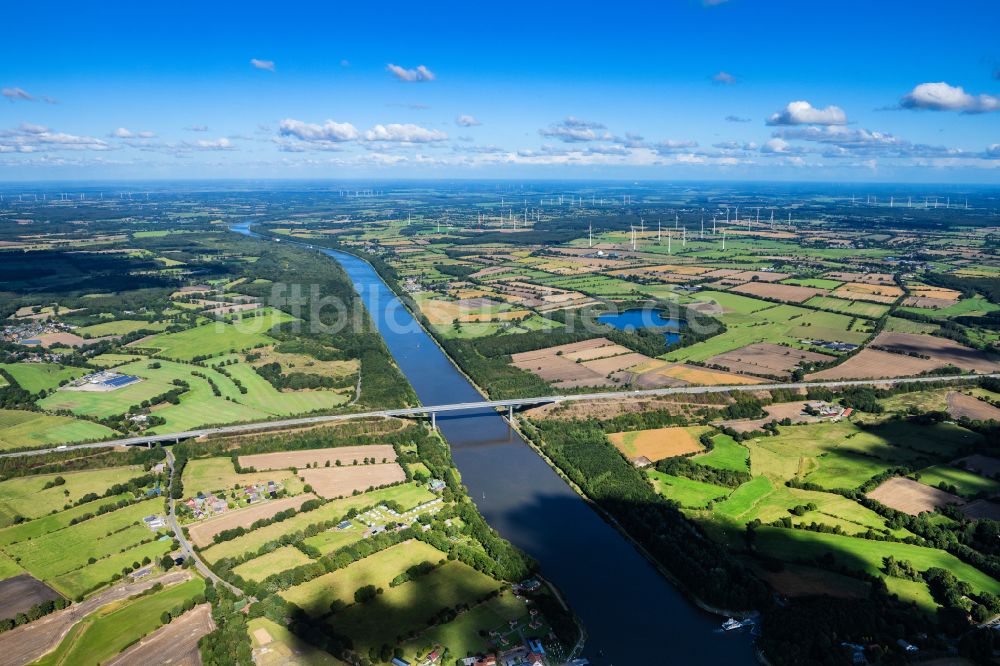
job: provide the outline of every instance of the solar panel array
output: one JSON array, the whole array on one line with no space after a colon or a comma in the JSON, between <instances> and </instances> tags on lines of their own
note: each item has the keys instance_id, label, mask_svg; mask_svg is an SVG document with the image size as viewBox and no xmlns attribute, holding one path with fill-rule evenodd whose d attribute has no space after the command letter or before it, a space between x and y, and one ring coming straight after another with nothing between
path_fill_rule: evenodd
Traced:
<instances>
[{"instance_id":1,"label":"solar panel array","mask_svg":"<svg viewBox=\"0 0 1000 666\"><path fill-rule=\"evenodd\" d=\"M104 381L103 383L107 386L115 388L121 387L134 382L139 381L139 378L133 376L123 375L121 376L115 377Z\"/></svg>"}]
</instances>

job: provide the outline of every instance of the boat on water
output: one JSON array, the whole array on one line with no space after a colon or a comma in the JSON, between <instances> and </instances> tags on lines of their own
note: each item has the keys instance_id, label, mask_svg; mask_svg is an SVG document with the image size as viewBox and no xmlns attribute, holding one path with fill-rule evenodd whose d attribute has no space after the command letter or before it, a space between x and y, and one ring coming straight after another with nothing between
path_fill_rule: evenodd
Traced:
<instances>
[{"instance_id":1,"label":"boat on water","mask_svg":"<svg viewBox=\"0 0 1000 666\"><path fill-rule=\"evenodd\" d=\"M755 624L752 619L737 620L733 618L728 618L722 625L722 629L726 631L731 631Z\"/></svg>"}]
</instances>

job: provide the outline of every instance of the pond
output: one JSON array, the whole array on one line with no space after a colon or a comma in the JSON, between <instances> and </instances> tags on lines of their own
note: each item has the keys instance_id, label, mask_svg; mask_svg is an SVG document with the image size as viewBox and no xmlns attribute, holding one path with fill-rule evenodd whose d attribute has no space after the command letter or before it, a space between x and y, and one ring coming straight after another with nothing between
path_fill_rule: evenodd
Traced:
<instances>
[{"instance_id":1,"label":"pond","mask_svg":"<svg viewBox=\"0 0 1000 666\"><path fill-rule=\"evenodd\" d=\"M685 321L676 318L664 317L662 310L656 310L635 308L618 313L609 313L598 316L598 321L621 330L632 331L642 328L659 327L668 327L678 329L685 327ZM668 346L680 342L680 334L676 331L667 331L664 333Z\"/></svg>"}]
</instances>

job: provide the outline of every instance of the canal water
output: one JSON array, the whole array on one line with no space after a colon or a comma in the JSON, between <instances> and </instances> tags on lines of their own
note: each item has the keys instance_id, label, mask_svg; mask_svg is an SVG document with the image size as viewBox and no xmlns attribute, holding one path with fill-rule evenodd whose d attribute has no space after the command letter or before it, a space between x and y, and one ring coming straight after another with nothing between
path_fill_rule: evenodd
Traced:
<instances>
[{"instance_id":1,"label":"canal water","mask_svg":"<svg viewBox=\"0 0 1000 666\"><path fill-rule=\"evenodd\" d=\"M592 664L626 666L644 663L689 665L756 664L749 635L742 632L720 633L721 619L697 609L584 501L515 433L495 410L470 411L437 416L437 424L450 445L454 460L473 499L489 525L540 563L543 575L557 586L584 624L589 636L583 654ZM443 404L482 400L481 395L455 367L368 263L346 252L320 250L343 266L382 334L391 353L423 404ZM250 235L246 224L233 229Z\"/></svg>"}]
</instances>

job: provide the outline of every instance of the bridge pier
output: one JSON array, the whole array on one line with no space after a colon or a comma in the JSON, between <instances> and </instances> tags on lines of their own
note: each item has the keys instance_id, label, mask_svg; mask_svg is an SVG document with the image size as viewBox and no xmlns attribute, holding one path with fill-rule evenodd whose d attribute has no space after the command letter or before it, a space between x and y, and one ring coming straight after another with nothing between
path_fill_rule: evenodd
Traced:
<instances>
[{"instance_id":1,"label":"bridge pier","mask_svg":"<svg viewBox=\"0 0 1000 666\"><path fill-rule=\"evenodd\" d=\"M511 425L515 424L514 423L514 409L513 405L510 405L508 411L508 420Z\"/></svg>"},{"instance_id":2,"label":"bridge pier","mask_svg":"<svg viewBox=\"0 0 1000 666\"><path fill-rule=\"evenodd\" d=\"M436 412L431 411L431 421L432 431L436 431L437 430L436 423Z\"/></svg>"}]
</instances>

